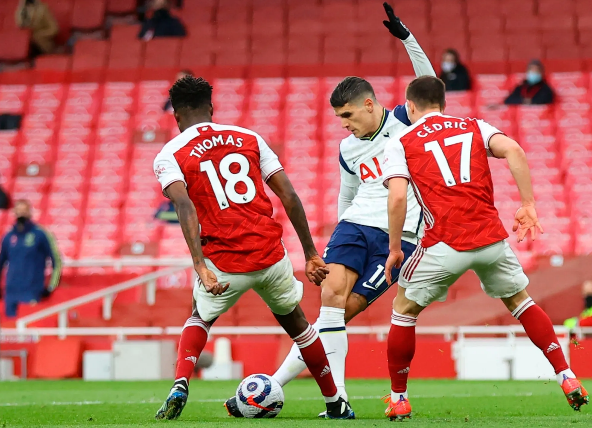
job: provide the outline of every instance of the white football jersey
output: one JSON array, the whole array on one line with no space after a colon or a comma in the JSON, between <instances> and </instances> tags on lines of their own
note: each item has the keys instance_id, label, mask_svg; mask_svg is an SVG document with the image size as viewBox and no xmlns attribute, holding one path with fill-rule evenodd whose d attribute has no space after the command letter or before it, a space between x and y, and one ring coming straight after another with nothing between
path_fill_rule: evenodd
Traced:
<instances>
[{"instance_id":1,"label":"white football jersey","mask_svg":"<svg viewBox=\"0 0 592 428\"><path fill-rule=\"evenodd\" d=\"M399 105L392 111L384 110L383 117L379 129L370 137L356 138L353 134L341 141L339 158L341 174L342 187L357 188L350 205L343 209L344 203L340 199L339 220L379 228L388 233L388 215L387 208L388 190L383 186L384 158L384 149L386 144L391 138L411 125L404 105ZM417 235L422 231L423 214L410 186L408 188L407 214L403 231Z\"/></svg>"}]
</instances>

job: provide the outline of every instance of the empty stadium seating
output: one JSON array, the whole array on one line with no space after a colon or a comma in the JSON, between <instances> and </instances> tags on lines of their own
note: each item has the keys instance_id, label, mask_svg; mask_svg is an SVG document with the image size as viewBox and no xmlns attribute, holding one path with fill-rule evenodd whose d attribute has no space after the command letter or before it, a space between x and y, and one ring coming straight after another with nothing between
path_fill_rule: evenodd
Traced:
<instances>
[{"instance_id":1,"label":"empty stadium seating","mask_svg":"<svg viewBox=\"0 0 592 428\"><path fill-rule=\"evenodd\" d=\"M154 81L18 85L0 85L0 110L26 113L21 131L0 132L0 163L3 185L17 198L25 197L33 201L37 218L57 235L61 249L67 257L118 256L134 242L143 242L162 258L187 254L179 228L161 225L153 220L154 211L163 200L151 170L152 159L167 139L178 132L170 114L162 111L170 81ZM546 234L534 244L522 244L516 247L520 256L529 261L533 255L586 254L592 251L592 241L587 226L591 223L589 195L592 188L592 132L590 122L590 72L550 73L549 80L556 88L559 99L556 106L508 107L498 105L519 75L477 75L475 92L448 93L447 112L454 115L483 117L521 142L529 157L540 214L546 227ZM280 156L305 206L313 234L319 248L324 246L336 220L336 206L339 183L337 161L339 140L346 135L326 101L338 78L279 78L217 79L213 81L217 121L249 126L261 133ZM505 162L491 160L499 212L509 228L519 198ZM387 106L393 106L401 99L405 85L412 76L393 77L370 77L380 100ZM288 223L277 200L273 198L276 215L285 225L285 243L297 267L303 264L298 238ZM12 221L8 215L0 218L2 230Z\"/></svg>"}]
</instances>

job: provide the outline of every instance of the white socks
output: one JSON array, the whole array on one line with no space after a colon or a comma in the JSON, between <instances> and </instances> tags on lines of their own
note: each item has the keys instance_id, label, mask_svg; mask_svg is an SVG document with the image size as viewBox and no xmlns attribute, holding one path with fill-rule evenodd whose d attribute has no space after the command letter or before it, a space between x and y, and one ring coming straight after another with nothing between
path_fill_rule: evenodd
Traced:
<instances>
[{"instance_id":1,"label":"white socks","mask_svg":"<svg viewBox=\"0 0 592 428\"><path fill-rule=\"evenodd\" d=\"M408 393L407 391L403 392L395 392L391 390L391 401L395 402L395 403L400 400L401 395L406 399L408 399Z\"/></svg>"},{"instance_id":2,"label":"white socks","mask_svg":"<svg viewBox=\"0 0 592 428\"><path fill-rule=\"evenodd\" d=\"M330 365L333 378L338 391L338 395L342 396L347 402L348 398L345 389L345 361L348 349L348 342L345 327L345 309L322 306L320 312L320 316L316 323L311 326L316 330L319 331L319 335L327 356ZM283 386L295 378L306 368L306 364L302 359L298 346L294 344L284 361L272 377Z\"/></svg>"},{"instance_id":3,"label":"white socks","mask_svg":"<svg viewBox=\"0 0 592 428\"><path fill-rule=\"evenodd\" d=\"M345 389L345 361L348 350L348 341L345 326L345 309L322 306L320 311L320 315L318 321L319 335L327 356L331 369L334 381L340 395L347 401L348 399Z\"/></svg>"},{"instance_id":4,"label":"white socks","mask_svg":"<svg viewBox=\"0 0 592 428\"><path fill-rule=\"evenodd\" d=\"M306 364L302 358L298 345L294 343L291 348L289 353L274 375L272 376L282 387L298 376L303 370L307 368ZM318 321L311 326L318 332Z\"/></svg>"},{"instance_id":5,"label":"white socks","mask_svg":"<svg viewBox=\"0 0 592 428\"><path fill-rule=\"evenodd\" d=\"M576 376L571 369L570 370L569 368L563 371L562 371L556 375L556 378L559 385L561 386L565 378L576 378Z\"/></svg>"}]
</instances>

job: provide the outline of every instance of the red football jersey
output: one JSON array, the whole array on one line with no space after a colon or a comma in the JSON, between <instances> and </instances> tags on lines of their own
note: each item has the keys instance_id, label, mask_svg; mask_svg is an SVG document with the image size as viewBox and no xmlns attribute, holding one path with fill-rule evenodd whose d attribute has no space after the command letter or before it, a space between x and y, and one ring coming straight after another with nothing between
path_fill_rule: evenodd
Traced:
<instances>
[{"instance_id":1,"label":"red football jersey","mask_svg":"<svg viewBox=\"0 0 592 428\"><path fill-rule=\"evenodd\" d=\"M422 207L426 224L424 237L420 244L427 248L441 241L458 251L471 250L498 242L508 237L494 205L494 193L491 175L487 159L489 139L500 131L482 120L464 119L433 113L427 115L388 142L385 148L385 187L391 177L405 177L409 179L419 203Z\"/></svg>"},{"instance_id":2,"label":"red football jersey","mask_svg":"<svg viewBox=\"0 0 592 428\"><path fill-rule=\"evenodd\" d=\"M154 170L166 197L166 188L175 181L185 182L188 193L196 208L201 228L201 235L204 255L208 258L222 271L232 273L252 272L267 268L281 260L286 255L281 240L283 227L272 218L272 205L264 190L263 182L283 168L275 154L258 134L245 128L209 123L202 123L189 128L165 145L154 161Z\"/></svg>"}]
</instances>

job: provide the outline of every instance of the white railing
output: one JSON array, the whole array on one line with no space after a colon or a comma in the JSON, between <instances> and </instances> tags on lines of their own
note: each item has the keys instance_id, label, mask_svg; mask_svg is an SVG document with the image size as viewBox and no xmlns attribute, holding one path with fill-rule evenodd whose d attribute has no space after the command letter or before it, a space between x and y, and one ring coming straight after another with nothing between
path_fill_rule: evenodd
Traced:
<instances>
[{"instance_id":1,"label":"white railing","mask_svg":"<svg viewBox=\"0 0 592 428\"><path fill-rule=\"evenodd\" d=\"M16 330L23 333L27 330L27 325L45 318L56 315L58 316L58 336L65 337L68 323L68 311L76 307L98 300L103 300L102 313L103 319L107 320L111 319L112 308L113 302L118 293L142 285L146 285L146 300L148 305L154 305L156 297L156 282L158 278L165 276L171 275L184 270L189 267L186 262L184 265L177 266L159 270L97 291L50 307L20 318L16 322Z\"/></svg>"},{"instance_id":2,"label":"white railing","mask_svg":"<svg viewBox=\"0 0 592 428\"><path fill-rule=\"evenodd\" d=\"M178 266L191 267L191 262L190 257L176 258L159 258L135 256L124 257L118 258L103 258L81 259L67 259L63 260L63 267L69 267L73 268L80 267L111 267L116 271L120 271L125 267L173 267Z\"/></svg>"},{"instance_id":3,"label":"white railing","mask_svg":"<svg viewBox=\"0 0 592 428\"><path fill-rule=\"evenodd\" d=\"M21 330L17 328L0 330L0 340L7 342L21 342L29 340L35 341L44 336L110 336L122 340L130 336L177 336L181 334L182 327L71 327L61 328L25 328ZM442 335L446 341L466 339L468 335L488 336L492 335L505 334L508 339L513 339L518 334L525 334L524 329L518 325L510 326L452 326L416 327L417 335ZM283 329L278 326L213 326L210 331L210 336L249 335L281 335L285 334ZM385 339L390 329L390 324L380 326L355 326L347 327L348 334L357 335L376 335L379 340ZM573 329L576 337L581 338L587 335L592 336L592 326ZM555 332L562 336L567 334L569 330L562 326L555 326Z\"/></svg>"}]
</instances>

